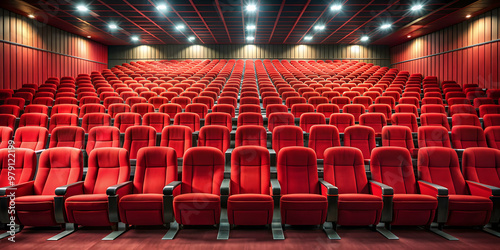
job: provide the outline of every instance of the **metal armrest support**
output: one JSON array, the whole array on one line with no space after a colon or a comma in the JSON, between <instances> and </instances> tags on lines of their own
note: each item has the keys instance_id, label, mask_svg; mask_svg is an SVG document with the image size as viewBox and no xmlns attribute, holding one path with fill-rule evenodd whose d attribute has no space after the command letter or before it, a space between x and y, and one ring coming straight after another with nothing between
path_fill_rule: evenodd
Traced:
<instances>
[{"instance_id":1,"label":"metal armrest support","mask_svg":"<svg viewBox=\"0 0 500 250\"><path fill-rule=\"evenodd\" d=\"M107 188L106 193L108 196L108 206L109 218L110 222L116 222L114 223L120 222L118 204L120 197L122 197L127 194L131 193L132 189L132 181L128 181L112 186L111 186Z\"/></svg>"},{"instance_id":2,"label":"metal armrest support","mask_svg":"<svg viewBox=\"0 0 500 250\"><path fill-rule=\"evenodd\" d=\"M279 208L280 206L281 191L281 187L279 181L276 179L271 179L270 182L271 182L271 186L272 194L274 205L275 208Z\"/></svg>"},{"instance_id":3,"label":"metal armrest support","mask_svg":"<svg viewBox=\"0 0 500 250\"><path fill-rule=\"evenodd\" d=\"M381 216L381 222L389 223L392 222L393 210L393 195L394 193L393 188L385 184L372 180L370 180L370 184L372 189L372 193L373 193L377 192L376 196L382 197L383 201L383 208Z\"/></svg>"},{"instance_id":4,"label":"metal armrest support","mask_svg":"<svg viewBox=\"0 0 500 250\"><path fill-rule=\"evenodd\" d=\"M74 195L81 194L83 193L83 187L84 181L80 181L66 185L58 187L55 190L54 205L54 213L55 219L57 223L66 223L65 208L64 202L66 198L67 198Z\"/></svg>"},{"instance_id":5,"label":"metal armrest support","mask_svg":"<svg viewBox=\"0 0 500 250\"><path fill-rule=\"evenodd\" d=\"M337 187L322 179L318 181L320 182L320 184L326 188L326 192L328 205L327 217L326 221L336 223L338 219L338 189Z\"/></svg>"},{"instance_id":6,"label":"metal armrest support","mask_svg":"<svg viewBox=\"0 0 500 250\"><path fill-rule=\"evenodd\" d=\"M447 221L448 215L448 189L439 185L425 181L419 180L418 182L421 193L437 197L438 201L438 207L436 211L436 222L439 224L443 224Z\"/></svg>"},{"instance_id":7,"label":"metal armrest support","mask_svg":"<svg viewBox=\"0 0 500 250\"><path fill-rule=\"evenodd\" d=\"M173 181L165 186L163 189L163 195L164 193L163 200L163 222L166 224L170 224L168 223L174 222L174 218L173 201L174 198L173 193L176 188L180 186L182 182L180 181Z\"/></svg>"}]
</instances>

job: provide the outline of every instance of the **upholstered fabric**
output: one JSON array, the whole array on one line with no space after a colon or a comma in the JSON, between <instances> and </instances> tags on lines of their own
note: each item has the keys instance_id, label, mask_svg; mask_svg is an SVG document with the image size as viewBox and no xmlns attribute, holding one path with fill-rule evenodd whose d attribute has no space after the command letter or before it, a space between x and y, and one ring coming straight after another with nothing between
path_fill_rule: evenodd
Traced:
<instances>
[{"instance_id":1,"label":"upholstered fabric","mask_svg":"<svg viewBox=\"0 0 500 250\"><path fill-rule=\"evenodd\" d=\"M453 148L458 149L465 149L471 147L487 147L486 139L483 131L481 127L468 125L461 125L459 126L453 126L451 133L452 143Z\"/></svg>"},{"instance_id":2,"label":"upholstered fabric","mask_svg":"<svg viewBox=\"0 0 500 250\"><path fill-rule=\"evenodd\" d=\"M205 126L208 125L218 125L226 127L230 132L232 129L232 119L231 114L219 112L212 110L213 112L206 115L205 120ZM233 108L233 115L234 113L234 108L229 105L232 109ZM215 105L214 108L218 106L220 105ZM224 105L224 106L228 106L228 105Z\"/></svg>"},{"instance_id":3,"label":"upholstered fabric","mask_svg":"<svg viewBox=\"0 0 500 250\"><path fill-rule=\"evenodd\" d=\"M471 114L455 114L452 118L452 126L466 125L475 126L481 127L481 124L477 115Z\"/></svg>"},{"instance_id":4,"label":"upholstered fabric","mask_svg":"<svg viewBox=\"0 0 500 250\"><path fill-rule=\"evenodd\" d=\"M131 106L131 112L140 114L142 118L147 112L148 113L154 112L154 107L152 104L146 103L137 103Z\"/></svg>"},{"instance_id":5,"label":"upholstered fabric","mask_svg":"<svg viewBox=\"0 0 500 250\"><path fill-rule=\"evenodd\" d=\"M21 115L18 127L33 126L43 127L46 128L48 124L48 117L46 114L36 113L26 113L22 115Z\"/></svg>"},{"instance_id":6,"label":"upholstered fabric","mask_svg":"<svg viewBox=\"0 0 500 250\"><path fill-rule=\"evenodd\" d=\"M491 148L500 149L500 126L490 126L492 127L487 127L484 131L488 146Z\"/></svg>"},{"instance_id":7,"label":"upholstered fabric","mask_svg":"<svg viewBox=\"0 0 500 250\"><path fill-rule=\"evenodd\" d=\"M234 117L235 115L235 108L233 105L225 104L220 104L220 100L219 100L217 105L213 106L212 111L213 112L217 112L226 113L231 115L231 117Z\"/></svg>"},{"instance_id":8,"label":"upholstered fabric","mask_svg":"<svg viewBox=\"0 0 500 250\"><path fill-rule=\"evenodd\" d=\"M462 166L464 177L465 179L497 187L500 187L500 151L496 149L488 148L468 148L463 152L462 161Z\"/></svg>"},{"instance_id":9,"label":"upholstered fabric","mask_svg":"<svg viewBox=\"0 0 500 250\"><path fill-rule=\"evenodd\" d=\"M9 145L9 140L11 140L13 135L13 129L9 127L4 126L0 126L0 149L3 149L8 147ZM0 118L1 119L2 119L1 115ZM15 121L15 118L14 119Z\"/></svg>"},{"instance_id":10,"label":"upholstered fabric","mask_svg":"<svg viewBox=\"0 0 500 250\"><path fill-rule=\"evenodd\" d=\"M182 106L178 104L174 103L169 103L161 105L159 110L161 113L165 113L169 115L171 119L172 118L175 117L176 114L182 112Z\"/></svg>"},{"instance_id":11,"label":"upholstered fabric","mask_svg":"<svg viewBox=\"0 0 500 250\"><path fill-rule=\"evenodd\" d=\"M328 103L324 104L323 103L316 106L316 112L321 113L327 118L329 118L332 114L341 112L340 111L340 109L336 104L332 104Z\"/></svg>"},{"instance_id":12,"label":"upholstered fabric","mask_svg":"<svg viewBox=\"0 0 500 250\"><path fill-rule=\"evenodd\" d=\"M64 126L62 127L58 127L54 129L51 135L49 146L49 148L62 147L71 147L79 149L82 149L83 147L85 136L85 132L83 128L80 127Z\"/></svg>"},{"instance_id":13,"label":"upholstered fabric","mask_svg":"<svg viewBox=\"0 0 500 250\"><path fill-rule=\"evenodd\" d=\"M318 159L324 159L324 152L327 148L341 146L339 134L337 127L330 125L315 125L310 128L309 134L309 139L308 146L315 151Z\"/></svg>"},{"instance_id":14,"label":"upholstered fabric","mask_svg":"<svg viewBox=\"0 0 500 250\"><path fill-rule=\"evenodd\" d=\"M200 130L200 117L198 114L190 112L182 112L184 113L179 113L175 115L174 120L174 125L182 125L187 126L194 132L195 132Z\"/></svg>"},{"instance_id":15,"label":"upholstered fabric","mask_svg":"<svg viewBox=\"0 0 500 250\"><path fill-rule=\"evenodd\" d=\"M303 133L301 128L293 125L283 125L274 129L272 136L272 146L277 155L281 149L286 147L293 146L303 146Z\"/></svg>"},{"instance_id":16,"label":"upholstered fabric","mask_svg":"<svg viewBox=\"0 0 500 250\"><path fill-rule=\"evenodd\" d=\"M310 113L314 112L314 107L312 104L300 103L296 103L298 104L293 104L291 107L291 114L296 118L300 118L302 114L306 113Z\"/></svg>"},{"instance_id":17,"label":"upholstered fabric","mask_svg":"<svg viewBox=\"0 0 500 250\"><path fill-rule=\"evenodd\" d=\"M353 115L352 114L344 113L335 113L330 116L329 124L337 127L339 131L339 133L344 133L345 129L350 126L353 126L355 123L355 119Z\"/></svg>"},{"instance_id":18,"label":"upholstered fabric","mask_svg":"<svg viewBox=\"0 0 500 250\"><path fill-rule=\"evenodd\" d=\"M299 225L314 225L323 224L326 219L327 213L328 202L326 197L318 194L312 193L291 193L287 194L284 194L281 198L280 204L282 224Z\"/></svg>"},{"instance_id":19,"label":"upholstered fabric","mask_svg":"<svg viewBox=\"0 0 500 250\"><path fill-rule=\"evenodd\" d=\"M110 126L111 122L111 117L109 114L101 113L88 113L83 116L82 123L82 127L87 134L93 127L102 126Z\"/></svg>"},{"instance_id":20,"label":"upholstered fabric","mask_svg":"<svg viewBox=\"0 0 500 250\"><path fill-rule=\"evenodd\" d=\"M279 126L289 125L293 125L294 127L294 117L291 113L283 112L276 112L268 116L268 130L274 133L275 128ZM269 108L273 105L271 105L267 107Z\"/></svg>"},{"instance_id":21,"label":"upholstered fabric","mask_svg":"<svg viewBox=\"0 0 500 250\"><path fill-rule=\"evenodd\" d=\"M361 125L352 126L347 128L344 132L344 146L353 147L360 149L362 151L365 161L370 159L371 151L376 147L375 136L375 131L370 127L365 126Z\"/></svg>"},{"instance_id":22,"label":"upholstered fabric","mask_svg":"<svg viewBox=\"0 0 500 250\"><path fill-rule=\"evenodd\" d=\"M322 125L326 124L326 120L324 115L320 113L310 112L308 113L303 113L300 117L300 126L304 132L309 133L312 126L317 125Z\"/></svg>"},{"instance_id":23,"label":"upholstered fabric","mask_svg":"<svg viewBox=\"0 0 500 250\"><path fill-rule=\"evenodd\" d=\"M376 134L380 135L382 131L382 128L387 125L386 119L385 115L384 115L380 113L367 113L361 115L359 120L359 124L373 128Z\"/></svg>"},{"instance_id":24,"label":"upholstered fabric","mask_svg":"<svg viewBox=\"0 0 500 250\"><path fill-rule=\"evenodd\" d=\"M230 138L230 131L227 127L218 125L206 125L200 129L198 140L198 146L205 146L214 147L220 150L224 153L230 146L231 139Z\"/></svg>"},{"instance_id":25,"label":"upholstered fabric","mask_svg":"<svg viewBox=\"0 0 500 250\"><path fill-rule=\"evenodd\" d=\"M86 151L89 156L93 149L105 147L119 147L119 143L120 132L118 128L109 126L100 126L96 127L93 127L89 132L86 147Z\"/></svg>"},{"instance_id":26,"label":"upholstered fabric","mask_svg":"<svg viewBox=\"0 0 500 250\"><path fill-rule=\"evenodd\" d=\"M128 127L140 125L141 121L141 115L137 113L133 113L125 112L124 113L120 113L115 116L114 122L114 126L118 128L120 132L121 133L125 133Z\"/></svg>"},{"instance_id":27,"label":"upholstered fabric","mask_svg":"<svg viewBox=\"0 0 500 250\"><path fill-rule=\"evenodd\" d=\"M84 116L84 115L92 113L104 113L106 108L105 107L105 106L100 104L96 104L92 103L93 104L86 104L81 107L79 114L79 118L83 118Z\"/></svg>"},{"instance_id":28,"label":"upholstered fabric","mask_svg":"<svg viewBox=\"0 0 500 250\"><path fill-rule=\"evenodd\" d=\"M235 136L235 147L246 146L259 146L267 148L267 134L265 128L261 126L255 125L244 125L242 126L238 126Z\"/></svg>"},{"instance_id":29,"label":"upholstered fabric","mask_svg":"<svg viewBox=\"0 0 500 250\"><path fill-rule=\"evenodd\" d=\"M408 127L395 125L387 126L382 129L382 145L385 146L402 147L407 149L412 155L412 157L416 157L415 152L416 152L411 131Z\"/></svg>"},{"instance_id":30,"label":"upholstered fabric","mask_svg":"<svg viewBox=\"0 0 500 250\"><path fill-rule=\"evenodd\" d=\"M9 154L13 154L6 148L0 150L0 187L10 186L13 184L23 183L32 180L35 174L36 169L37 161L36 155L33 150L20 148L15 149L13 153L14 155L15 161L13 164L9 159ZM13 180L11 176L15 177ZM11 169L8 169L10 165ZM11 155L10 159L12 159Z\"/></svg>"},{"instance_id":31,"label":"upholstered fabric","mask_svg":"<svg viewBox=\"0 0 500 250\"><path fill-rule=\"evenodd\" d=\"M391 106L387 104L373 104L368 107L369 113L383 113L388 121L391 120L392 112Z\"/></svg>"},{"instance_id":32,"label":"upholstered fabric","mask_svg":"<svg viewBox=\"0 0 500 250\"><path fill-rule=\"evenodd\" d=\"M391 119L391 125L405 126L409 128L410 128L411 132L417 132L418 128L417 120L415 114L411 113L394 113L396 114L392 114Z\"/></svg>"},{"instance_id":33,"label":"upholstered fabric","mask_svg":"<svg viewBox=\"0 0 500 250\"><path fill-rule=\"evenodd\" d=\"M39 150L44 149L47 143L48 137L48 130L43 127L23 127L17 129L15 133L14 139L15 147L22 148L28 148L36 151Z\"/></svg>"},{"instance_id":34,"label":"upholstered fabric","mask_svg":"<svg viewBox=\"0 0 500 250\"><path fill-rule=\"evenodd\" d=\"M419 148L428 147L444 147L451 148L451 145L449 137L448 132L445 127L439 126L422 126L418 128L418 144Z\"/></svg>"},{"instance_id":35,"label":"upholstered fabric","mask_svg":"<svg viewBox=\"0 0 500 250\"><path fill-rule=\"evenodd\" d=\"M143 147L154 146L156 145L156 132L154 128L149 126L130 126L125 132L125 137L123 145L123 148L127 150L130 155L130 159L136 159L138 150Z\"/></svg>"},{"instance_id":36,"label":"upholstered fabric","mask_svg":"<svg viewBox=\"0 0 500 250\"><path fill-rule=\"evenodd\" d=\"M164 127L170 125L170 118L168 114L164 113L152 112L154 113L148 113L144 115L142 121L142 125L149 126L153 127L157 133L161 133Z\"/></svg>"},{"instance_id":37,"label":"upholstered fabric","mask_svg":"<svg viewBox=\"0 0 500 250\"><path fill-rule=\"evenodd\" d=\"M263 126L263 118L261 114L259 113L247 112L249 113L241 113L241 105L240 107L240 112L238 116L237 123L237 127L239 127L245 125L254 125ZM260 107L259 110L260 112Z\"/></svg>"},{"instance_id":38,"label":"upholstered fabric","mask_svg":"<svg viewBox=\"0 0 500 250\"><path fill-rule=\"evenodd\" d=\"M203 103L191 103L193 104L188 104L185 109L185 112L191 112L197 114L201 118L199 119L204 119L207 113L208 113L208 109L209 109L207 105Z\"/></svg>"},{"instance_id":39,"label":"upholstered fabric","mask_svg":"<svg viewBox=\"0 0 500 250\"><path fill-rule=\"evenodd\" d=\"M180 125L171 125L165 127L162 132L160 146L165 147L170 147L174 149L178 158L182 158L186 150L192 146L192 131L189 127Z\"/></svg>"},{"instance_id":40,"label":"upholstered fabric","mask_svg":"<svg viewBox=\"0 0 500 250\"><path fill-rule=\"evenodd\" d=\"M359 119L360 115L365 113L365 108L363 105L359 104L348 104L343 107L343 113L348 113L353 115L355 119L355 121L359 121Z\"/></svg>"}]
</instances>

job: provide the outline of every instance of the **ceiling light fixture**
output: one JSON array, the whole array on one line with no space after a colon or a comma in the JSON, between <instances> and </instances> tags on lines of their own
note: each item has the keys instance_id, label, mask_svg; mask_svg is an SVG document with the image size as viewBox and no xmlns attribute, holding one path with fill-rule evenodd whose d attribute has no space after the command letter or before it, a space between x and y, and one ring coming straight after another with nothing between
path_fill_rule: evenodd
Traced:
<instances>
[{"instance_id":1,"label":"ceiling light fixture","mask_svg":"<svg viewBox=\"0 0 500 250\"><path fill-rule=\"evenodd\" d=\"M139 38L137 36L133 36L132 38L131 36L132 41L139 41Z\"/></svg>"},{"instance_id":2,"label":"ceiling light fixture","mask_svg":"<svg viewBox=\"0 0 500 250\"><path fill-rule=\"evenodd\" d=\"M323 25L317 25L313 28L316 30L324 30L325 28L325 26Z\"/></svg>"},{"instance_id":3,"label":"ceiling light fixture","mask_svg":"<svg viewBox=\"0 0 500 250\"><path fill-rule=\"evenodd\" d=\"M340 11L342 9L342 5L336 4L337 5L332 5L330 9L333 11Z\"/></svg>"},{"instance_id":4,"label":"ceiling light fixture","mask_svg":"<svg viewBox=\"0 0 500 250\"><path fill-rule=\"evenodd\" d=\"M156 7L156 8L161 11L163 11L167 10L167 5L163 4L161 4Z\"/></svg>"},{"instance_id":5,"label":"ceiling light fixture","mask_svg":"<svg viewBox=\"0 0 500 250\"><path fill-rule=\"evenodd\" d=\"M369 40L369 37L367 36L362 36L360 39L360 41L365 42Z\"/></svg>"},{"instance_id":6,"label":"ceiling light fixture","mask_svg":"<svg viewBox=\"0 0 500 250\"><path fill-rule=\"evenodd\" d=\"M251 36L249 36L245 39L248 41L254 41L255 39L255 37Z\"/></svg>"},{"instance_id":7,"label":"ceiling light fixture","mask_svg":"<svg viewBox=\"0 0 500 250\"><path fill-rule=\"evenodd\" d=\"M89 10L86 6L82 5L78 5L77 8L77 10L82 11L88 11Z\"/></svg>"},{"instance_id":8,"label":"ceiling light fixture","mask_svg":"<svg viewBox=\"0 0 500 250\"><path fill-rule=\"evenodd\" d=\"M417 4L411 7L412 12L413 11L418 11L422 9L423 7L423 5L419 4Z\"/></svg>"},{"instance_id":9,"label":"ceiling light fixture","mask_svg":"<svg viewBox=\"0 0 500 250\"><path fill-rule=\"evenodd\" d=\"M249 4L251 5L247 5L246 8L247 11L253 12L257 10L257 6L254 4Z\"/></svg>"},{"instance_id":10,"label":"ceiling light fixture","mask_svg":"<svg viewBox=\"0 0 500 250\"><path fill-rule=\"evenodd\" d=\"M91 37L92 36L88 36L86 37L90 39Z\"/></svg>"},{"instance_id":11,"label":"ceiling light fixture","mask_svg":"<svg viewBox=\"0 0 500 250\"><path fill-rule=\"evenodd\" d=\"M469 14L465 16L467 17L465 18L470 18L472 16Z\"/></svg>"},{"instance_id":12,"label":"ceiling light fixture","mask_svg":"<svg viewBox=\"0 0 500 250\"><path fill-rule=\"evenodd\" d=\"M186 27L182 24L180 24L176 26L176 29L181 30L182 30Z\"/></svg>"},{"instance_id":13,"label":"ceiling light fixture","mask_svg":"<svg viewBox=\"0 0 500 250\"><path fill-rule=\"evenodd\" d=\"M28 17L32 19L36 18L35 17L35 15L31 14L29 14Z\"/></svg>"},{"instance_id":14,"label":"ceiling light fixture","mask_svg":"<svg viewBox=\"0 0 500 250\"><path fill-rule=\"evenodd\" d=\"M313 37L311 36L306 36L305 35L304 40L308 41L312 40Z\"/></svg>"},{"instance_id":15,"label":"ceiling light fixture","mask_svg":"<svg viewBox=\"0 0 500 250\"><path fill-rule=\"evenodd\" d=\"M387 29L391 28L392 25L390 24L383 24L381 27L381 29Z\"/></svg>"},{"instance_id":16,"label":"ceiling light fixture","mask_svg":"<svg viewBox=\"0 0 500 250\"><path fill-rule=\"evenodd\" d=\"M190 41L194 41L195 39L195 37L193 36L191 36L187 39Z\"/></svg>"},{"instance_id":17,"label":"ceiling light fixture","mask_svg":"<svg viewBox=\"0 0 500 250\"><path fill-rule=\"evenodd\" d=\"M408 34L407 38L411 38L413 36L409 35Z\"/></svg>"},{"instance_id":18,"label":"ceiling light fixture","mask_svg":"<svg viewBox=\"0 0 500 250\"><path fill-rule=\"evenodd\" d=\"M249 30L255 30L256 28L256 26L254 25L247 25L246 29Z\"/></svg>"},{"instance_id":19,"label":"ceiling light fixture","mask_svg":"<svg viewBox=\"0 0 500 250\"><path fill-rule=\"evenodd\" d=\"M118 28L117 25L113 24L110 24L109 27L111 29L117 29Z\"/></svg>"}]
</instances>

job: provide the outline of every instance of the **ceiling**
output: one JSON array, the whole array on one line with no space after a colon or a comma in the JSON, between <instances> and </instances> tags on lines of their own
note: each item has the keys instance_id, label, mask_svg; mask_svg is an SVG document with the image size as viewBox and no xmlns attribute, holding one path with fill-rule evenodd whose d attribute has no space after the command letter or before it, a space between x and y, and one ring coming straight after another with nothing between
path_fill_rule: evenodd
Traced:
<instances>
[{"instance_id":1,"label":"ceiling","mask_svg":"<svg viewBox=\"0 0 500 250\"><path fill-rule=\"evenodd\" d=\"M467 14L477 15L486 11L500 6L500 1L496 0L465 1L459 0L446 1L442 0L389 0L220 0L23 0L0 1L1 7L23 15L34 14L37 20L82 36L90 36L92 40L108 45L151 44L240 44L246 43L265 44L342 44L361 43L361 36L368 36L369 40L363 43L393 45L405 42L409 34L414 38L465 20ZM248 4L257 4L257 11L251 13L245 9ZM419 11L410 10L415 3L423 4L423 9ZM330 6L341 3L342 7L341 11L332 11ZM89 11L78 11L77 6L81 4L87 5ZM166 11L159 11L156 7L162 4L168 5ZM384 24L392 24L391 28L384 30L379 27ZM256 30L246 30L247 25L256 25ZM113 30L108 27L113 23L119 27ZM316 30L314 26L324 26L324 30ZM131 36L137 36L140 41L132 41ZM256 37L254 41L247 41L248 36ZM175 27L181 24L185 26L180 30ZM306 40L309 35L312 39Z\"/></svg>"}]
</instances>

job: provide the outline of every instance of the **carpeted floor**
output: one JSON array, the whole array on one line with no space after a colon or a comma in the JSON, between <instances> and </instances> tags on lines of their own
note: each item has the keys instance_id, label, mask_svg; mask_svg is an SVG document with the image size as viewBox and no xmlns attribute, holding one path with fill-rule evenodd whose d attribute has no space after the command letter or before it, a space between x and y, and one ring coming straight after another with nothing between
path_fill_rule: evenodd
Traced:
<instances>
[{"instance_id":1,"label":"carpeted floor","mask_svg":"<svg viewBox=\"0 0 500 250\"><path fill-rule=\"evenodd\" d=\"M217 229L208 227L202 228L186 228L181 230L174 240L161 240L162 236L166 233L166 229L159 227L151 228L143 227L130 230L114 241L102 241L101 239L112 231L104 228L83 228L59 241L47 241L46 239L58 233L58 229L36 228L28 228L17 234L13 244L6 239L0 240L0 247L10 249L104 249L152 249L161 248L184 249L218 249L222 248L237 249L324 249L332 248L385 249L500 249L500 238L475 229L445 229L447 233L459 238L459 241L448 241L432 233L416 227L393 228L393 232L401 239L397 240L388 240L378 233L366 228L340 228L338 232L342 240L329 240L322 230L314 228L286 228L285 233L286 241L274 241L270 230L263 228L236 228L231 230L230 239L226 241L216 241Z\"/></svg>"}]
</instances>

